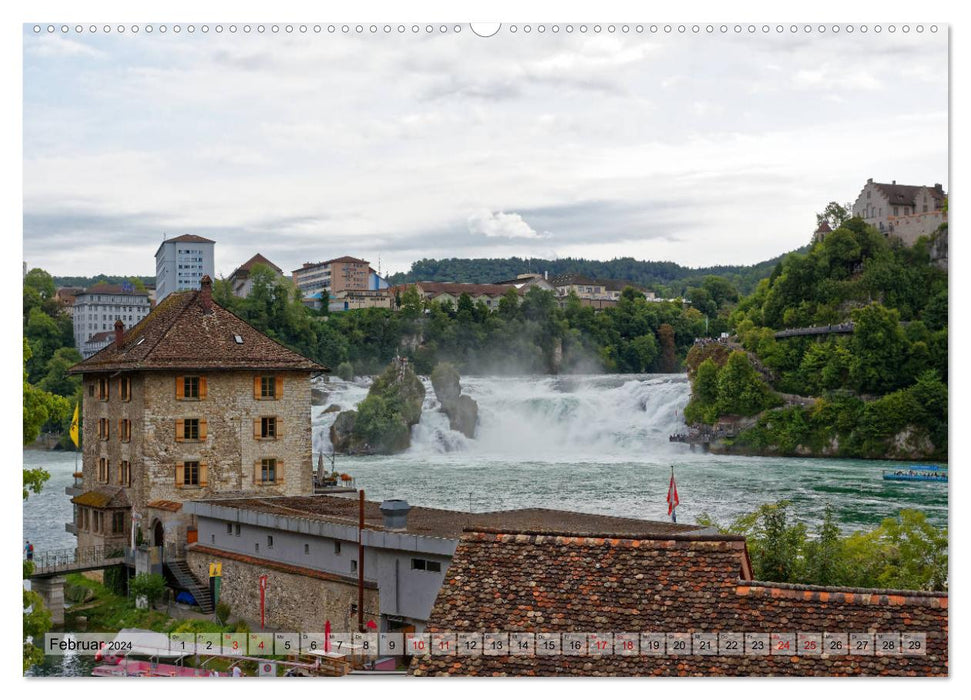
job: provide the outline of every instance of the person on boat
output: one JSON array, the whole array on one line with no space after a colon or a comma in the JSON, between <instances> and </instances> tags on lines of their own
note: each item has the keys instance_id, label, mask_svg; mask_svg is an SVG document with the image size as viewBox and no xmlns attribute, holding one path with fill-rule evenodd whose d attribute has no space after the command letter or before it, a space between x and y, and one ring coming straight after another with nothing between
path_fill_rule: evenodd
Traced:
<instances>
[{"instance_id":1,"label":"person on boat","mask_svg":"<svg viewBox=\"0 0 971 700\"><path fill-rule=\"evenodd\" d=\"M234 666L232 670L232 676L235 677L242 677L242 672L240 667L238 666Z\"/></svg>"}]
</instances>

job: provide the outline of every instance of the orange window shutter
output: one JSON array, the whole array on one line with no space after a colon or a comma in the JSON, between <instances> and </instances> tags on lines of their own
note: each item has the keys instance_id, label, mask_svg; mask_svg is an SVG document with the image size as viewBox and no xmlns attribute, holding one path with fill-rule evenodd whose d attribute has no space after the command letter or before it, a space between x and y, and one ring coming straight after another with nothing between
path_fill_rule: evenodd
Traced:
<instances>
[{"instance_id":1,"label":"orange window shutter","mask_svg":"<svg viewBox=\"0 0 971 700\"><path fill-rule=\"evenodd\" d=\"M262 434L261 419L256 417L253 421L253 437L258 440L261 439Z\"/></svg>"},{"instance_id":2,"label":"orange window shutter","mask_svg":"<svg viewBox=\"0 0 971 700\"><path fill-rule=\"evenodd\" d=\"M261 460L258 459L254 461L254 466L253 477L254 483L260 483L260 478Z\"/></svg>"},{"instance_id":3,"label":"orange window shutter","mask_svg":"<svg viewBox=\"0 0 971 700\"><path fill-rule=\"evenodd\" d=\"M254 398L257 399L261 398L261 377L258 375L254 377Z\"/></svg>"},{"instance_id":4,"label":"orange window shutter","mask_svg":"<svg viewBox=\"0 0 971 700\"><path fill-rule=\"evenodd\" d=\"M199 396L200 400L206 399L207 393L207 382L205 376L199 376Z\"/></svg>"},{"instance_id":5,"label":"orange window shutter","mask_svg":"<svg viewBox=\"0 0 971 700\"><path fill-rule=\"evenodd\" d=\"M199 420L199 439L204 441L207 437L207 420L203 418Z\"/></svg>"},{"instance_id":6,"label":"orange window shutter","mask_svg":"<svg viewBox=\"0 0 971 700\"><path fill-rule=\"evenodd\" d=\"M282 437L283 433L282 427L283 423L281 418L277 417L275 420L276 424L276 432L275 437L278 439Z\"/></svg>"},{"instance_id":7,"label":"orange window shutter","mask_svg":"<svg viewBox=\"0 0 971 700\"><path fill-rule=\"evenodd\" d=\"M175 379L176 384L175 387L175 395L177 400L184 399L184 376L177 376Z\"/></svg>"},{"instance_id":8,"label":"orange window shutter","mask_svg":"<svg viewBox=\"0 0 971 700\"><path fill-rule=\"evenodd\" d=\"M199 468L199 487L208 487L208 465L205 463L200 463Z\"/></svg>"},{"instance_id":9,"label":"orange window shutter","mask_svg":"<svg viewBox=\"0 0 971 700\"><path fill-rule=\"evenodd\" d=\"M177 463L175 473L175 487L182 487L184 484L184 465Z\"/></svg>"},{"instance_id":10,"label":"orange window shutter","mask_svg":"<svg viewBox=\"0 0 971 700\"><path fill-rule=\"evenodd\" d=\"M176 419L175 438L176 442L180 442L184 441L184 419Z\"/></svg>"},{"instance_id":11,"label":"orange window shutter","mask_svg":"<svg viewBox=\"0 0 971 700\"><path fill-rule=\"evenodd\" d=\"M276 483L282 484L284 480L284 461L281 459L276 459Z\"/></svg>"},{"instance_id":12,"label":"orange window shutter","mask_svg":"<svg viewBox=\"0 0 971 700\"><path fill-rule=\"evenodd\" d=\"M275 379L275 398L278 399L282 398L283 394L283 378L278 376Z\"/></svg>"}]
</instances>

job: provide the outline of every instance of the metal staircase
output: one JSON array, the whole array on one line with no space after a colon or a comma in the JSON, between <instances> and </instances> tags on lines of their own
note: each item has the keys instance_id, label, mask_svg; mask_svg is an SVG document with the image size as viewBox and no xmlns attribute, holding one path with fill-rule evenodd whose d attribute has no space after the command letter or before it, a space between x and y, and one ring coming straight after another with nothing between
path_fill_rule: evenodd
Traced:
<instances>
[{"instance_id":1,"label":"metal staircase","mask_svg":"<svg viewBox=\"0 0 971 700\"><path fill-rule=\"evenodd\" d=\"M166 558L165 563L172 576L180 586L192 594L202 611L207 614L213 613L214 609L208 585L201 584L189 568L184 559Z\"/></svg>"}]
</instances>

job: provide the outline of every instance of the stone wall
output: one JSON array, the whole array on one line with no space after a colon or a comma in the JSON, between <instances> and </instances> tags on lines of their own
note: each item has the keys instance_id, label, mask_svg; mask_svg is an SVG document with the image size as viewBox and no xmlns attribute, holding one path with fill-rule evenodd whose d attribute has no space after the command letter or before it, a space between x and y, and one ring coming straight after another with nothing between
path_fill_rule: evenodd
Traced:
<instances>
[{"instance_id":1,"label":"stone wall","mask_svg":"<svg viewBox=\"0 0 971 700\"><path fill-rule=\"evenodd\" d=\"M189 372L152 372L131 374L131 401L122 402L118 377L111 377L108 401L99 400L99 374L85 374L82 422L84 490L120 485L121 461L128 460L131 466L131 486L127 491L134 512L144 516L141 525L146 540L150 539L153 523L146 512L146 503L157 500L182 501L211 497L224 492L256 491L266 495L308 495L312 493L312 452L310 402L310 378L308 372L211 372L205 374L207 388L205 400L176 399L176 378ZM176 464L196 459L207 468L207 486L176 486ZM282 379L282 396L274 400L254 399L254 377L269 373ZM176 440L176 419L206 419L206 440L180 442ZM166 542L184 542L190 518L180 512L162 518ZM282 483L267 485L258 482L257 462L271 456L282 462ZM255 438L253 422L263 416L276 416L279 436L275 441ZM108 485L98 481L98 459L108 458L110 473ZM101 535L79 531L79 547L102 543ZM120 420L132 420L131 442L121 443ZM98 421L107 417L110 425L109 440L98 440ZM123 539L130 538L130 520Z\"/></svg>"},{"instance_id":2,"label":"stone wall","mask_svg":"<svg viewBox=\"0 0 971 700\"><path fill-rule=\"evenodd\" d=\"M312 454L309 375L305 372L272 372L283 380L281 397L275 400L254 399L254 378L261 375L256 372L211 372L206 375L207 392L204 400L177 400L175 393L176 377L183 373L146 374L144 427L145 445L141 474L143 488L133 500L137 511L151 500L185 501L212 497L222 492L256 491L267 496L312 494ZM176 465L188 460L196 460L206 465L207 485L176 487ZM176 440L176 421L180 418L206 419L206 440L180 442ZM257 465L260 459L271 457L282 463L282 483L263 485L259 480ZM279 437L273 441L254 437L254 421L263 416L276 416ZM166 540L175 541L166 534Z\"/></svg>"},{"instance_id":3,"label":"stone wall","mask_svg":"<svg viewBox=\"0 0 971 700\"><path fill-rule=\"evenodd\" d=\"M197 545L190 548L186 560L194 573L203 582L208 581L209 564L215 562L222 563L222 578L220 598L231 606L233 616L243 618L253 630L258 630L260 623L259 577L264 574L268 577L265 595L265 625L268 630L287 632L323 632L328 620L333 632L357 632L357 615L351 610L358 600L358 586L348 578L335 576L313 570L290 566L239 554L232 554ZM366 584L364 600L365 620L378 621L379 599L375 584Z\"/></svg>"}]
</instances>

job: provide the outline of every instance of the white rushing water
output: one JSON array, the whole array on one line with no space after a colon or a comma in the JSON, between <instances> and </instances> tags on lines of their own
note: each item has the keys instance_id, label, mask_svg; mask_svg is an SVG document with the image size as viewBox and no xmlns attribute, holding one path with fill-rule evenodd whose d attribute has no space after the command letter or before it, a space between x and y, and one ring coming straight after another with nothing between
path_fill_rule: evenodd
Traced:
<instances>
[{"instance_id":1,"label":"white rushing water","mask_svg":"<svg viewBox=\"0 0 971 700\"><path fill-rule=\"evenodd\" d=\"M639 451L670 452L669 435L684 429L683 410L688 400L689 386L685 375L600 375L552 377L462 377L462 389L479 404L479 422L474 440L450 429L427 378L423 378L427 392L420 423L412 429L412 447L406 454L411 460L458 452L475 459L557 462L628 460ZM338 404L343 411L353 408L366 396L369 380L360 378L350 383L334 378L320 386L329 392L327 405ZM323 413L325 407L316 407L313 414L314 452L331 452L329 430L338 413Z\"/></svg>"}]
</instances>

